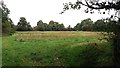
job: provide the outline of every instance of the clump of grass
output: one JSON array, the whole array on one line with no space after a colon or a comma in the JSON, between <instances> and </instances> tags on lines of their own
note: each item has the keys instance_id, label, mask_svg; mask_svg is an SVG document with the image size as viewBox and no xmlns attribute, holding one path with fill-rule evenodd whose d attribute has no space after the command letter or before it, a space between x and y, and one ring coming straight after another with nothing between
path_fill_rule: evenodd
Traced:
<instances>
[{"instance_id":1,"label":"clump of grass","mask_svg":"<svg viewBox=\"0 0 120 68\"><path fill-rule=\"evenodd\" d=\"M32 60L37 62L42 60L43 58L41 53L39 52L35 52L37 53L30 53L31 60Z\"/></svg>"},{"instance_id":2,"label":"clump of grass","mask_svg":"<svg viewBox=\"0 0 120 68\"><path fill-rule=\"evenodd\" d=\"M21 42L26 42L22 39L18 40Z\"/></svg>"}]
</instances>

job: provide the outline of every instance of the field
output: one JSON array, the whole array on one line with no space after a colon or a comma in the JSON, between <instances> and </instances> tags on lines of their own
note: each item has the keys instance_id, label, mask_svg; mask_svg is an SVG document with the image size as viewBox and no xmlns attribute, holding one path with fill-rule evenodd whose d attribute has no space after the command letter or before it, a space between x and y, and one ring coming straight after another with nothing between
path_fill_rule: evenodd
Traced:
<instances>
[{"instance_id":1,"label":"field","mask_svg":"<svg viewBox=\"0 0 120 68\"><path fill-rule=\"evenodd\" d=\"M88 65L89 66L93 65L98 66L107 66L111 65L112 57L112 49L111 51L112 46L110 46L110 43L104 40L99 39L105 37L99 32L88 32L70 31L54 31L36 32L32 31L30 32L16 32L14 35L10 36L4 36L2 40L2 65L5 66L84 66Z\"/></svg>"}]
</instances>

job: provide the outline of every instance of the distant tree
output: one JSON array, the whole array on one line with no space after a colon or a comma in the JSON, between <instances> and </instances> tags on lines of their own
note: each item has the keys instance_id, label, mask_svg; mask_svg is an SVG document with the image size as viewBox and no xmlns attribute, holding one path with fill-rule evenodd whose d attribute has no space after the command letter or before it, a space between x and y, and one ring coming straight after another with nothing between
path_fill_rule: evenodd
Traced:
<instances>
[{"instance_id":1,"label":"distant tree","mask_svg":"<svg viewBox=\"0 0 120 68\"><path fill-rule=\"evenodd\" d=\"M49 30L52 31L60 31L65 30L64 24L59 24L59 22L55 22L52 20L51 20L48 25L49 25Z\"/></svg>"},{"instance_id":2,"label":"distant tree","mask_svg":"<svg viewBox=\"0 0 120 68\"><path fill-rule=\"evenodd\" d=\"M107 22L106 24L105 19L99 19L101 20L96 20L98 21L94 22L94 31L106 31L107 26Z\"/></svg>"},{"instance_id":3,"label":"distant tree","mask_svg":"<svg viewBox=\"0 0 120 68\"><path fill-rule=\"evenodd\" d=\"M81 28L81 24L79 23L78 22L74 28L74 30L79 31L83 30Z\"/></svg>"},{"instance_id":4,"label":"distant tree","mask_svg":"<svg viewBox=\"0 0 120 68\"><path fill-rule=\"evenodd\" d=\"M59 24L59 22L54 22L52 19L49 23L49 24L41 22L43 21L41 20L37 22L37 26L34 27L34 30L41 31L60 31L65 30L64 24Z\"/></svg>"},{"instance_id":5,"label":"distant tree","mask_svg":"<svg viewBox=\"0 0 120 68\"><path fill-rule=\"evenodd\" d=\"M31 24L30 26L30 22L27 22L25 17L20 17L20 19L17 25L17 31L31 31L32 29Z\"/></svg>"},{"instance_id":6,"label":"distant tree","mask_svg":"<svg viewBox=\"0 0 120 68\"><path fill-rule=\"evenodd\" d=\"M40 31L44 31L45 29L44 25L42 20L41 20L37 22L37 30Z\"/></svg>"},{"instance_id":7,"label":"distant tree","mask_svg":"<svg viewBox=\"0 0 120 68\"><path fill-rule=\"evenodd\" d=\"M32 31L33 29L30 24L30 22L28 22L27 25L27 29L28 31Z\"/></svg>"},{"instance_id":8,"label":"distant tree","mask_svg":"<svg viewBox=\"0 0 120 68\"><path fill-rule=\"evenodd\" d=\"M72 31L73 30L71 26L70 25L65 29L68 31Z\"/></svg>"},{"instance_id":9,"label":"distant tree","mask_svg":"<svg viewBox=\"0 0 120 68\"><path fill-rule=\"evenodd\" d=\"M44 29L44 31L49 31L49 25L47 23L43 23Z\"/></svg>"},{"instance_id":10,"label":"distant tree","mask_svg":"<svg viewBox=\"0 0 120 68\"><path fill-rule=\"evenodd\" d=\"M49 29L50 31L54 30L54 21L52 19L49 23Z\"/></svg>"},{"instance_id":11,"label":"distant tree","mask_svg":"<svg viewBox=\"0 0 120 68\"><path fill-rule=\"evenodd\" d=\"M38 30L37 26L34 26L33 29L33 31L38 31L37 28Z\"/></svg>"},{"instance_id":12,"label":"distant tree","mask_svg":"<svg viewBox=\"0 0 120 68\"><path fill-rule=\"evenodd\" d=\"M92 31L93 29L93 21L89 18L84 20L81 22L81 28L80 26L81 30L86 31Z\"/></svg>"},{"instance_id":13,"label":"distant tree","mask_svg":"<svg viewBox=\"0 0 120 68\"><path fill-rule=\"evenodd\" d=\"M54 22L53 27L54 32L55 31L59 31L59 23L58 22Z\"/></svg>"},{"instance_id":14,"label":"distant tree","mask_svg":"<svg viewBox=\"0 0 120 68\"><path fill-rule=\"evenodd\" d=\"M64 31L65 29L65 28L64 24L59 24L59 29L58 27L59 31Z\"/></svg>"},{"instance_id":15,"label":"distant tree","mask_svg":"<svg viewBox=\"0 0 120 68\"><path fill-rule=\"evenodd\" d=\"M9 17L10 11L4 3L4 1L1 1L0 4L1 2L0 6L1 4L0 11L2 11L2 16L1 14L2 20L2 33L5 34L11 34L15 32L15 26L12 21Z\"/></svg>"}]
</instances>

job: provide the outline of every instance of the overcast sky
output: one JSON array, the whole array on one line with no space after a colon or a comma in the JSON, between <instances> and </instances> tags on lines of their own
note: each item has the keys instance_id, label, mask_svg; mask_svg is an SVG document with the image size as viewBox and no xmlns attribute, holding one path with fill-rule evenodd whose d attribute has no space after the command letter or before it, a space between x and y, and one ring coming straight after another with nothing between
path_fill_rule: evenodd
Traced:
<instances>
[{"instance_id":1,"label":"overcast sky","mask_svg":"<svg viewBox=\"0 0 120 68\"><path fill-rule=\"evenodd\" d=\"M15 25L17 24L20 18L21 17L25 17L27 20L32 26L36 26L38 21L41 20L45 23L49 23L50 20L56 21L57 22L62 23L67 27L69 25L73 26L72 27L76 25L76 24L81 22L81 20L83 20L87 18L91 18L94 22L95 21L102 18L109 17L106 14L102 15L97 13L97 12L93 14L88 14L87 12L87 15L84 11L84 8L83 8L80 10L69 10L62 14L58 14L62 11L63 5L63 3L70 2L74 2L78 0L4 0L5 5L6 4L10 11L10 15L9 16L13 21Z\"/></svg>"}]
</instances>

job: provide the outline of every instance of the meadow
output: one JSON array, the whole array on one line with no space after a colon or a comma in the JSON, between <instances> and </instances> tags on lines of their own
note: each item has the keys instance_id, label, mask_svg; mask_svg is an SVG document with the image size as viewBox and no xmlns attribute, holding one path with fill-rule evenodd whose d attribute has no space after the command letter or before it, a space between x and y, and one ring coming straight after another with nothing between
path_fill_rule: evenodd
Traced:
<instances>
[{"instance_id":1,"label":"meadow","mask_svg":"<svg viewBox=\"0 0 120 68\"><path fill-rule=\"evenodd\" d=\"M14 35L10 36L3 36L2 39L2 66L87 66L110 66L112 63L112 47L110 43L105 40L102 40L100 39L105 37L99 32L90 32L72 31L42 31L44 32L38 31L33 31L29 32L29 31L27 32L16 32Z\"/></svg>"}]
</instances>

